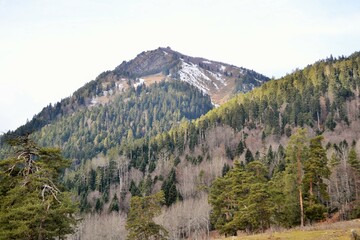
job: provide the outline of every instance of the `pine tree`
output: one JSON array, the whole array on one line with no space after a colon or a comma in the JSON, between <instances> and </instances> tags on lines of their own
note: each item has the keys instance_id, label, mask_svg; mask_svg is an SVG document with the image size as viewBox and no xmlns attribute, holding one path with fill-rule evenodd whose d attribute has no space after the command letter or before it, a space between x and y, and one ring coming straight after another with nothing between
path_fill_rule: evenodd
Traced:
<instances>
[{"instance_id":1,"label":"pine tree","mask_svg":"<svg viewBox=\"0 0 360 240\"><path fill-rule=\"evenodd\" d=\"M210 216L211 222L215 228L222 234L229 235L236 235L237 227L229 225L233 220L235 214L239 209L237 202L237 200L242 192L240 189L235 190L234 188L237 184L236 185L236 180L241 181L245 173L243 167L238 163L240 162L235 161L235 166L223 177L217 178L212 184L209 195L209 202L212 206L212 211ZM238 187L240 188L243 185L239 184Z\"/></svg>"},{"instance_id":2,"label":"pine tree","mask_svg":"<svg viewBox=\"0 0 360 240\"><path fill-rule=\"evenodd\" d=\"M127 239L132 240L166 239L168 234L165 228L159 225L154 222L153 218L159 215L161 211L161 206L164 202L164 195L162 191L161 191L153 195L142 197L135 196L131 198L130 206L130 210L127 218L126 229L128 230L128 234Z\"/></svg>"},{"instance_id":3,"label":"pine tree","mask_svg":"<svg viewBox=\"0 0 360 240\"><path fill-rule=\"evenodd\" d=\"M170 172L167 178L163 183L161 189L164 192L165 202L166 205L169 206L174 203L178 200L181 200L182 198L181 194L178 191L176 187L177 180L176 179L176 173L174 167Z\"/></svg>"},{"instance_id":4,"label":"pine tree","mask_svg":"<svg viewBox=\"0 0 360 240\"><path fill-rule=\"evenodd\" d=\"M64 190L60 183L60 176L63 170L70 162L62 158L59 149L47 148L40 148L26 135L12 140L10 143L15 149L15 156L1 161L0 163L0 239L53 239L58 238L63 239L67 234L72 233L76 223L74 216L77 208L71 200L69 193Z\"/></svg>"},{"instance_id":5,"label":"pine tree","mask_svg":"<svg viewBox=\"0 0 360 240\"><path fill-rule=\"evenodd\" d=\"M284 176L285 186L287 192L286 196L288 199L284 200L293 207L294 202L298 203L298 207L300 214L300 226L303 227L305 218L304 213L303 190L303 163L306 158L307 150L307 133L306 129L300 129L291 136L288 145L286 149L286 163L287 163ZM288 209L292 212L299 212L291 208ZM296 194L298 196L295 198Z\"/></svg>"},{"instance_id":6,"label":"pine tree","mask_svg":"<svg viewBox=\"0 0 360 240\"><path fill-rule=\"evenodd\" d=\"M245 148L244 145L243 141L240 140L240 141L236 149L236 155L239 156L243 153Z\"/></svg>"},{"instance_id":7,"label":"pine tree","mask_svg":"<svg viewBox=\"0 0 360 240\"><path fill-rule=\"evenodd\" d=\"M272 205L268 188L266 176L267 172L265 167L260 161L253 161L244 168L237 162L235 162L235 167L232 169L223 177L216 179L211 187L209 197L209 203L213 206L213 210L211 214L211 221L220 233L228 235L236 235L237 230L245 230L251 232L260 230L264 230L269 227L272 210Z\"/></svg>"},{"instance_id":8,"label":"pine tree","mask_svg":"<svg viewBox=\"0 0 360 240\"><path fill-rule=\"evenodd\" d=\"M102 212L103 208L103 201L99 198L98 198L95 204L95 209L96 213L100 213L99 214Z\"/></svg>"},{"instance_id":9,"label":"pine tree","mask_svg":"<svg viewBox=\"0 0 360 240\"><path fill-rule=\"evenodd\" d=\"M244 192L243 199L238 199L239 211L235 213L233 224L239 227L240 230L245 230L248 232L265 231L270 225L270 220L272 212L272 204L270 196L268 189L268 183L266 178L267 172L266 168L260 161L255 161L248 164L245 168L246 174L241 187Z\"/></svg>"},{"instance_id":10,"label":"pine tree","mask_svg":"<svg viewBox=\"0 0 360 240\"><path fill-rule=\"evenodd\" d=\"M245 153L245 161L246 163L250 163L250 162L254 161L254 158L252 153L248 148Z\"/></svg>"},{"instance_id":11,"label":"pine tree","mask_svg":"<svg viewBox=\"0 0 360 240\"><path fill-rule=\"evenodd\" d=\"M320 220L324 218L324 214L326 210L324 205L328 199L327 187L323 180L329 177L330 173L327 163L326 150L322 147L321 142L323 140L323 136L316 136L310 140L309 155L306 161L304 161L304 177L303 181L305 193L306 201L306 209L305 209L307 218L311 221L316 220Z\"/></svg>"},{"instance_id":12,"label":"pine tree","mask_svg":"<svg viewBox=\"0 0 360 240\"><path fill-rule=\"evenodd\" d=\"M110 204L109 208L109 212L115 211L118 212L120 211L118 198L116 192Z\"/></svg>"},{"instance_id":13,"label":"pine tree","mask_svg":"<svg viewBox=\"0 0 360 240\"><path fill-rule=\"evenodd\" d=\"M356 147L352 147L349 152L348 157L348 163L349 163L353 170L359 174L360 174L360 162L357 155L355 148Z\"/></svg>"}]
</instances>

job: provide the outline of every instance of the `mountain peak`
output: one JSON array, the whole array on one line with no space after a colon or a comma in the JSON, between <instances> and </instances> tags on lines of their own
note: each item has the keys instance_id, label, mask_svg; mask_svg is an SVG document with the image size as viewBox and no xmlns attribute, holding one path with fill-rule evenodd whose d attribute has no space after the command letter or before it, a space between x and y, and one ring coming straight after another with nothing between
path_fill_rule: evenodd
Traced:
<instances>
[{"instance_id":1,"label":"mountain peak","mask_svg":"<svg viewBox=\"0 0 360 240\"><path fill-rule=\"evenodd\" d=\"M151 79L150 82L154 82L151 76L156 75L157 80L179 80L187 82L197 87L205 93L210 95L215 104L221 104L238 92L247 92L269 80L268 78L251 70L220 62L214 61L199 57L192 57L173 50L169 47L160 47L154 50L144 51L128 62L124 62L113 71L119 76L135 79L140 78L145 78L145 84L147 79Z\"/></svg>"}]
</instances>

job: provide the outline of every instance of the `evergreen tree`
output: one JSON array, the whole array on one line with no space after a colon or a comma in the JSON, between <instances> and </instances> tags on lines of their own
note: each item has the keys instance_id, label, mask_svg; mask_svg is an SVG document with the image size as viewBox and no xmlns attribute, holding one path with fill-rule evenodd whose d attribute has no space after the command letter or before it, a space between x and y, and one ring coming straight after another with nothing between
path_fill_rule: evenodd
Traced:
<instances>
[{"instance_id":1,"label":"evergreen tree","mask_svg":"<svg viewBox=\"0 0 360 240\"><path fill-rule=\"evenodd\" d=\"M268 183L266 178L267 172L266 168L260 161L255 161L250 163L245 167L246 173L245 179L242 180L242 184L241 189L244 195L242 199L238 199L239 211L236 212L232 224L239 227L240 230L245 230L248 232L265 231L270 225L270 220L272 212L272 204L270 196L268 189Z\"/></svg>"},{"instance_id":2,"label":"evergreen tree","mask_svg":"<svg viewBox=\"0 0 360 240\"><path fill-rule=\"evenodd\" d=\"M119 207L119 202L116 192L110 204L109 208L109 212L110 212L114 211L119 212L120 208Z\"/></svg>"},{"instance_id":3,"label":"evergreen tree","mask_svg":"<svg viewBox=\"0 0 360 240\"><path fill-rule=\"evenodd\" d=\"M245 148L244 145L243 141L240 140L240 141L237 147L236 151L236 155L239 156L243 153Z\"/></svg>"},{"instance_id":4,"label":"evergreen tree","mask_svg":"<svg viewBox=\"0 0 360 240\"><path fill-rule=\"evenodd\" d=\"M99 198L98 198L95 204L95 209L96 213L101 213L103 209L103 201Z\"/></svg>"},{"instance_id":5,"label":"evergreen tree","mask_svg":"<svg viewBox=\"0 0 360 240\"><path fill-rule=\"evenodd\" d=\"M230 169L230 166L229 165L225 163L222 169L222 176L223 178Z\"/></svg>"},{"instance_id":6,"label":"evergreen tree","mask_svg":"<svg viewBox=\"0 0 360 240\"><path fill-rule=\"evenodd\" d=\"M260 230L264 230L269 227L272 208L272 204L270 200L270 195L267 189L268 189L266 176L267 172L266 169L262 163L258 161L253 161L244 168L237 162L235 162L235 167L232 169L223 177L216 179L211 187L209 197L209 203L213 206L213 210L211 214L211 220L217 230L226 235L236 235L237 230L245 230L250 232L254 232Z\"/></svg>"},{"instance_id":7,"label":"evergreen tree","mask_svg":"<svg viewBox=\"0 0 360 240\"><path fill-rule=\"evenodd\" d=\"M291 136L288 145L286 149L286 167L284 176L285 186L286 195L285 204L289 204L288 209L289 215L293 215L293 213L299 213L299 220L301 226L303 227L305 218L304 214L303 177L303 163L307 156L307 133L306 129L300 129ZM297 204L297 206L294 210L294 208ZM297 222L294 218L293 220Z\"/></svg>"},{"instance_id":8,"label":"evergreen tree","mask_svg":"<svg viewBox=\"0 0 360 240\"><path fill-rule=\"evenodd\" d=\"M167 178L163 183L161 188L164 193L165 203L168 207L179 199L182 199L181 194L177 191L176 184L176 173L174 167L170 172Z\"/></svg>"},{"instance_id":9,"label":"evergreen tree","mask_svg":"<svg viewBox=\"0 0 360 240\"><path fill-rule=\"evenodd\" d=\"M348 157L348 163L349 163L353 170L359 174L360 174L360 162L357 155L355 148L356 147L352 147L349 152Z\"/></svg>"},{"instance_id":10,"label":"evergreen tree","mask_svg":"<svg viewBox=\"0 0 360 240\"><path fill-rule=\"evenodd\" d=\"M126 229L128 230L128 234L127 239L132 240L166 239L168 234L165 228L159 225L154 222L153 218L159 215L161 211L161 206L164 202L164 195L162 191L161 191L153 195L142 197L135 196L131 198L130 206L130 210L127 218Z\"/></svg>"},{"instance_id":11,"label":"evergreen tree","mask_svg":"<svg viewBox=\"0 0 360 240\"><path fill-rule=\"evenodd\" d=\"M27 135L19 137L10 141L10 143L15 149L15 153L13 157L0 161L0 239L53 239L57 238L64 239L65 235L72 233L76 223L74 216L76 211L76 207L70 198L70 194L64 190L60 183L60 176L63 169L69 165L69 161L63 159L59 149L47 148L39 148Z\"/></svg>"},{"instance_id":12,"label":"evergreen tree","mask_svg":"<svg viewBox=\"0 0 360 240\"><path fill-rule=\"evenodd\" d=\"M138 188L133 180L132 180L130 184L129 190L131 194L131 196L139 196L139 197L141 196L141 192L139 188Z\"/></svg>"},{"instance_id":13,"label":"evergreen tree","mask_svg":"<svg viewBox=\"0 0 360 240\"><path fill-rule=\"evenodd\" d=\"M306 161L304 161L304 177L303 181L305 193L306 201L306 216L310 221L323 219L326 209L324 205L328 199L327 187L323 180L329 177L330 173L327 163L326 151L321 144L322 139L323 141L323 136L316 136L310 140L309 155Z\"/></svg>"},{"instance_id":14,"label":"evergreen tree","mask_svg":"<svg viewBox=\"0 0 360 240\"><path fill-rule=\"evenodd\" d=\"M235 235L238 228L228 223L232 222L235 214L239 209L237 202L238 197L239 198L242 191L234 191L233 188L236 183L235 180L241 181L245 173L243 167L235 160L235 166L223 177L218 178L212 183L209 194L209 202L212 206L212 211L210 217L211 222L217 231L218 229L221 234L230 235ZM239 188L243 185L239 184Z\"/></svg>"},{"instance_id":15,"label":"evergreen tree","mask_svg":"<svg viewBox=\"0 0 360 240\"><path fill-rule=\"evenodd\" d=\"M248 148L245 153L245 161L246 163L250 163L250 162L254 161L254 158L252 153Z\"/></svg>"}]
</instances>

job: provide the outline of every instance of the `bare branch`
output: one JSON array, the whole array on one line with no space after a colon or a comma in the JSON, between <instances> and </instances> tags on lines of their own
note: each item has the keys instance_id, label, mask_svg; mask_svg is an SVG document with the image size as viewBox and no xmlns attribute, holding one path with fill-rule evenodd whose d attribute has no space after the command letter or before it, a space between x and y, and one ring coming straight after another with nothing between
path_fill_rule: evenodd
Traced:
<instances>
[{"instance_id":1,"label":"bare branch","mask_svg":"<svg viewBox=\"0 0 360 240\"><path fill-rule=\"evenodd\" d=\"M45 184L43 186L42 194L42 198L44 202L45 200L45 193L46 191L50 192L55 199L58 203L61 203L61 201L59 201L56 195L60 192L56 190L56 188L49 186L51 185Z\"/></svg>"}]
</instances>

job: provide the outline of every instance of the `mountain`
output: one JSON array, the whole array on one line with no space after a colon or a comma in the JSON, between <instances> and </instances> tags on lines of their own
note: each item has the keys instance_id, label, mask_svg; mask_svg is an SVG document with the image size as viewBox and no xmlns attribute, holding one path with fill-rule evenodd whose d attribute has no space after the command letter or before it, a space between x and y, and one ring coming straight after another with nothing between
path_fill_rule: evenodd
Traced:
<instances>
[{"instance_id":1,"label":"mountain","mask_svg":"<svg viewBox=\"0 0 360 240\"><path fill-rule=\"evenodd\" d=\"M39 130L44 126L62 117L68 116L82 109L94 106L107 104L112 101L119 95L127 91L132 87L137 87L143 84L149 86L156 82L167 81L184 81L196 87L204 94L209 95L213 104L218 105L223 103L238 92L246 92L256 87L269 80L269 78L254 71L239 67L223 63L212 61L206 59L190 57L167 48L158 48L158 49L141 53L132 60L121 64L112 71L106 71L100 74L96 79L89 82L79 89L74 92L70 97L66 98L55 104L46 106L41 112L37 114L27 123L16 130L15 134L22 134Z\"/></svg>"},{"instance_id":2,"label":"mountain","mask_svg":"<svg viewBox=\"0 0 360 240\"><path fill-rule=\"evenodd\" d=\"M53 105L49 105L36 115L30 121L13 132L10 132L4 136L16 135L34 132L41 132L40 142L44 145L55 145L61 147L66 157L77 159L84 159L93 157L100 152L104 152L122 142L129 134L136 139L146 136L152 136L167 130L183 118L194 119L212 109L211 103L216 104L222 103L231 96L240 91L246 92L270 79L253 71L214 61L186 56L169 48L158 48L158 49L141 53L132 60L121 64L112 71L103 72L94 80L86 84L68 97ZM79 143L78 138L84 139ZM210 97L211 102L206 99Z\"/></svg>"}]
</instances>

